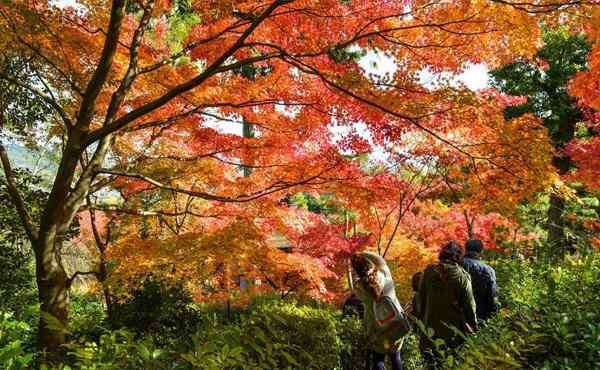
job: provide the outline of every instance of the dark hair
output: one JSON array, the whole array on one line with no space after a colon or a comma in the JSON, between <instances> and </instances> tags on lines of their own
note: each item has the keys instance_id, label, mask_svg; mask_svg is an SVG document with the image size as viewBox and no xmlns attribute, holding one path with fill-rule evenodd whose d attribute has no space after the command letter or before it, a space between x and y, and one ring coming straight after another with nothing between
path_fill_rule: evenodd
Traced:
<instances>
[{"instance_id":1,"label":"dark hair","mask_svg":"<svg viewBox=\"0 0 600 370\"><path fill-rule=\"evenodd\" d=\"M413 291L417 292L419 289L421 279L423 275L423 272L420 271L413 274L412 279L412 285Z\"/></svg>"},{"instance_id":2,"label":"dark hair","mask_svg":"<svg viewBox=\"0 0 600 370\"><path fill-rule=\"evenodd\" d=\"M375 268L375 264L361 253L354 253L351 258L351 263L353 268L357 273L359 280L370 294L377 298L381 293L382 287L381 283L378 278L377 273L377 269Z\"/></svg>"},{"instance_id":3,"label":"dark hair","mask_svg":"<svg viewBox=\"0 0 600 370\"><path fill-rule=\"evenodd\" d=\"M465 244L465 248L466 252L482 253L484 246L481 240L473 239L468 239Z\"/></svg>"},{"instance_id":4,"label":"dark hair","mask_svg":"<svg viewBox=\"0 0 600 370\"><path fill-rule=\"evenodd\" d=\"M367 276L369 272L372 267L372 263L360 253L356 253L351 256L351 263L352 267L357 273L359 278L363 278Z\"/></svg>"},{"instance_id":5,"label":"dark hair","mask_svg":"<svg viewBox=\"0 0 600 370\"><path fill-rule=\"evenodd\" d=\"M461 263L460 262L463 256L463 252L460 246L457 242L453 241L449 241L439 252L439 260L441 261L443 260L457 263Z\"/></svg>"}]
</instances>

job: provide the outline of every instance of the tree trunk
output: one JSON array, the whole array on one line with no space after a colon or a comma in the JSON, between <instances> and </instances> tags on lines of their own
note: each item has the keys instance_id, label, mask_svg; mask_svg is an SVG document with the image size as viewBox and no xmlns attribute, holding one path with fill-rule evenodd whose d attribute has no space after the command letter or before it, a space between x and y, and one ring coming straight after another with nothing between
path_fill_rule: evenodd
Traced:
<instances>
[{"instance_id":1,"label":"tree trunk","mask_svg":"<svg viewBox=\"0 0 600 370\"><path fill-rule=\"evenodd\" d=\"M551 194L550 197L550 202L547 214L548 219L547 223L548 235L547 240L551 253L552 257L563 257L565 253L566 238L564 230L563 220L562 217L564 209L564 200L559 195Z\"/></svg>"},{"instance_id":2,"label":"tree trunk","mask_svg":"<svg viewBox=\"0 0 600 370\"><path fill-rule=\"evenodd\" d=\"M474 227L475 217L474 215L471 219L466 208L463 212L467 229L467 235L468 239L474 239Z\"/></svg>"},{"instance_id":3,"label":"tree trunk","mask_svg":"<svg viewBox=\"0 0 600 370\"><path fill-rule=\"evenodd\" d=\"M69 294L69 279L63 267L60 263L60 258L59 254L60 249L58 243L53 239L38 242L36 250L36 276L40 306L40 316L38 338L39 348L51 356L46 360L53 361L57 361L61 359L64 349L62 346L66 340L66 329L68 322Z\"/></svg>"},{"instance_id":4,"label":"tree trunk","mask_svg":"<svg viewBox=\"0 0 600 370\"><path fill-rule=\"evenodd\" d=\"M559 195L552 192L550 196L549 206L547 214L547 242L551 259L556 257L560 258L564 257L566 246L566 237L564 227L563 215L565 206L564 199ZM557 171L560 176L567 174L572 164L568 156L553 156L552 162Z\"/></svg>"},{"instance_id":5,"label":"tree trunk","mask_svg":"<svg viewBox=\"0 0 600 370\"><path fill-rule=\"evenodd\" d=\"M102 250L102 254L99 269L99 273L97 277L100 283L101 284L106 306L106 311L107 317L109 322L112 322L113 318L113 305L112 296L107 281L108 275L108 271L107 266L104 255L104 250Z\"/></svg>"}]
</instances>

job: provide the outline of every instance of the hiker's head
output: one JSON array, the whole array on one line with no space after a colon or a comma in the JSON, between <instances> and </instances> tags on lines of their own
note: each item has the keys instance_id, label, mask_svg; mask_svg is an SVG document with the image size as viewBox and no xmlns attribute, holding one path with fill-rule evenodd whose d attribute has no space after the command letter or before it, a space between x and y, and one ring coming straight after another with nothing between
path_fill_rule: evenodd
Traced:
<instances>
[{"instance_id":1,"label":"hiker's head","mask_svg":"<svg viewBox=\"0 0 600 370\"><path fill-rule=\"evenodd\" d=\"M382 275L373 262L366 258L364 254L360 253L357 253L351 256L351 264L359 279L359 284L370 294L374 297L379 297L383 291L384 280Z\"/></svg>"},{"instance_id":2,"label":"hiker's head","mask_svg":"<svg viewBox=\"0 0 600 370\"><path fill-rule=\"evenodd\" d=\"M413 291L417 292L419 289L420 283L423 273L424 272L418 271L420 272L416 272L412 277L412 287Z\"/></svg>"},{"instance_id":3,"label":"hiker's head","mask_svg":"<svg viewBox=\"0 0 600 370\"><path fill-rule=\"evenodd\" d=\"M439 253L439 260L449 262L460 263L463 256L463 252L461 248L458 243L454 241L450 241L445 245L442 248Z\"/></svg>"},{"instance_id":4,"label":"hiker's head","mask_svg":"<svg viewBox=\"0 0 600 370\"><path fill-rule=\"evenodd\" d=\"M374 264L369 260L361 253L356 253L351 256L351 264L353 269L356 273L358 278L361 279L365 277L369 272L371 270L375 268Z\"/></svg>"},{"instance_id":5,"label":"hiker's head","mask_svg":"<svg viewBox=\"0 0 600 370\"><path fill-rule=\"evenodd\" d=\"M481 240L474 239L470 239L466 241L465 246L465 250L467 255L479 255L483 252L484 246Z\"/></svg>"}]
</instances>

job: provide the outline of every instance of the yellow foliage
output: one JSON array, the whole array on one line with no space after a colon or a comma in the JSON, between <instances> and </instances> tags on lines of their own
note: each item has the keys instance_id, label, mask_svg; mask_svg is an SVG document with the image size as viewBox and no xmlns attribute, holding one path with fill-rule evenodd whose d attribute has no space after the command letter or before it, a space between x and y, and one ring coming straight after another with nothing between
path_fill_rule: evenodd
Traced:
<instances>
[{"instance_id":1,"label":"yellow foliage","mask_svg":"<svg viewBox=\"0 0 600 370\"><path fill-rule=\"evenodd\" d=\"M426 248L423 244L407 239L399 237L391 245L386 256L386 260L391 271L396 285L396 293L399 299L403 304L411 300L413 295L411 280L413 275L418 271L422 271L431 263L435 260L435 253L430 249Z\"/></svg>"}]
</instances>

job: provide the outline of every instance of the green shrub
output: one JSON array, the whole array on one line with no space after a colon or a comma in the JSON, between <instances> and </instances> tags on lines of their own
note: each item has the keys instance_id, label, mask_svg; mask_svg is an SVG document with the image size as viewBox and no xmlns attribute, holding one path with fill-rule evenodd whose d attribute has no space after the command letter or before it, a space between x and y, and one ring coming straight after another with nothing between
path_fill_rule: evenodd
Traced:
<instances>
[{"instance_id":1,"label":"green shrub","mask_svg":"<svg viewBox=\"0 0 600 370\"><path fill-rule=\"evenodd\" d=\"M349 357L354 356L358 357L363 356L363 352L351 350L353 341L357 343L362 340L362 328L358 320L348 319L341 320L339 311L328 308L318 308L291 302L278 301L261 303L252 307L250 312L240 316L239 322L223 326L217 325L205 329L194 337L194 350L181 356L194 367L204 363L210 369L270 369L275 368L288 369L330 369L341 368L342 355L349 361L360 361Z\"/></svg>"},{"instance_id":2,"label":"green shrub","mask_svg":"<svg viewBox=\"0 0 600 370\"><path fill-rule=\"evenodd\" d=\"M141 335L151 335L160 343L165 344L174 338L186 337L192 334L201 320L201 316L194 307L192 297L179 282L169 282L150 275L144 279L140 287L130 292L130 298L124 302L118 302L114 304L113 309L112 326L116 328L127 328Z\"/></svg>"},{"instance_id":3,"label":"green shrub","mask_svg":"<svg viewBox=\"0 0 600 370\"><path fill-rule=\"evenodd\" d=\"M70 331L73 335L73 339L81 341L86 340L92 340L97 341L103 333L107 331L105 309L102 303L97 296L90 294L84 294L80 295L71 295L70 318Z\"/></svg>"},{"instance_id":4,"label":"green shrub","mask_svg":"<svg viewBox=\"0 0 600 370\"><path fill-rule=\"evenodd\" d=\"M526 367L545 369L585 369L600 368L600 297L597 293L600 289L600 258L596 254L581 258L568 258L558 266L532 262L513 260L502 262L497 269L501 274L510 273L502 295L505 307L500 316L492 320L477 334L469 337L458 358L449 358L446 364L448 368L454 368L460 364L464 369L495 368L514 369Z\"/></svg>"},{"instance_id":5,"label":"green shrub","mask_svg":"<svg viewBox=\"0 0 600 370\"><path fill-rule=\"evenodd\" d=\"M29 324L25 322L16 320L11 312L0 312L0 368L8 370L29 369L33 364L35 354L32 350L30 343L33 335L33 331Z\"/></svg>"},{"instance_id":6,"label":"green shrub","mask_svg":"<svg viewBox=\"0 0 600 370\"><path fill-rule=\"evenodd\" d=\"M181 335L178 341L158 341L154 334L140 334L123 329L103 334L97 341L89 341L84 344L72 343L69 347L74 368L89 369L228 369L339 369L354 369L356 363L365 363L365 351L355 349L364 347L365 341L362 324L354 318L342 318L338 309L299 304L295 302L260 298L247 309L235 313L236 320L224 324L221 313L205 311L204 318L197 332L191 336Z\"/></svg>"},{"instance_id":7,"label":"green shrub","mask_svg":"<svg viewBox=\"0 0 600 370\"><path fill-rule=\"evenodd\" d=\"M70 345L70 354L74 359L76 364L75 367L83 370L120 369L126 370L133 369L170 369L174 368L169 355L167 352L155 346L151 339L136 339L134 334L126 330L118 330L101 336L99 342L88 342L82 346L76 345Z\"/></svg>"}]
</instances>

